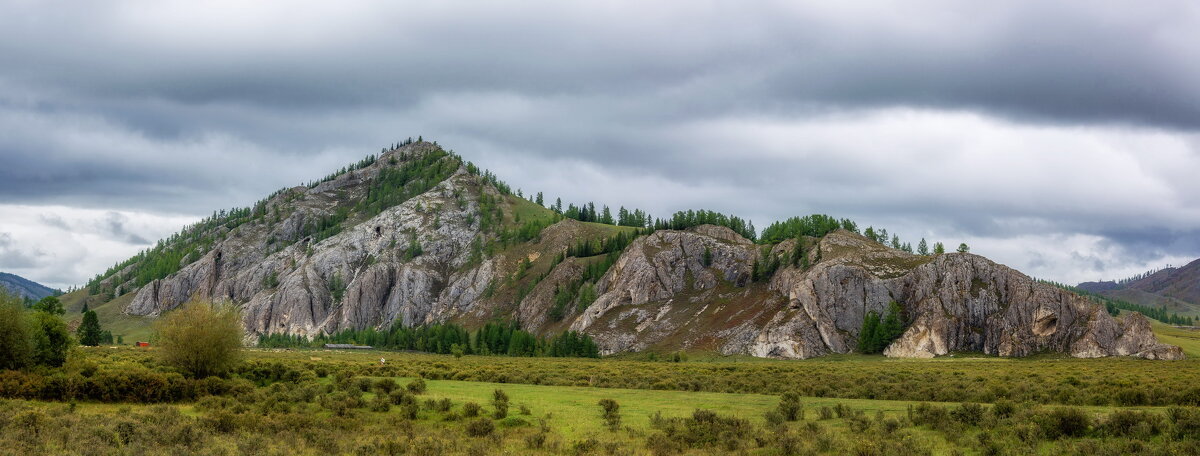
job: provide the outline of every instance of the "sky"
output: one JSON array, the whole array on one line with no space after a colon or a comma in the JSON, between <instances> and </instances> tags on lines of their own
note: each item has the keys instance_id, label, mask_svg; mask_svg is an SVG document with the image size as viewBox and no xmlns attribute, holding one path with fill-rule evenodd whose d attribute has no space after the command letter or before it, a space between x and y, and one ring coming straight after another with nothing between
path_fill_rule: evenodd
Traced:
<instances>
[{"instance_id":1,"label":"sky","mask_svg":"<svg viewBox=\"0 0 1200 456\"><path fill-rule=\"evenodd\" d=\"M528 193L646 210L656 217L699 207L749 217L760 228L790 216L824 213L887 229L914 245L922 238L955 246L966 241L974 252L1038 277L1068 283L1121 277L1200 258L1200 3L1192 1L811 2L617 1L596 2L170 1L46 2L0 0L0 270L63 289L78 284L216 209L248 205L280 188L313 180L409 136L435 140Z\"/></svg>"}]
</instances>

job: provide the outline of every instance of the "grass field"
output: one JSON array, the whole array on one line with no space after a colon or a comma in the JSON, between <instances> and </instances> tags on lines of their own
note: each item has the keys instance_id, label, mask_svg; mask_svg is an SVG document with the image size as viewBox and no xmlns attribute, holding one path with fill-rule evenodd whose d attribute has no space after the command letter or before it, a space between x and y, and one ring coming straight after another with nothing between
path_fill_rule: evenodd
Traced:
<instances>
[{"instance_id":1,"label":"grass field","mask_svg":"<svg viewBox=\"0 0 1200 456\"><path fill-rule=\"evenodd\" d=\"M524 358L436 355L379 351L245 350L245 363L230 379L204 381L212 395L191 393L196 387L155 362L155 349L101 348L76 350L58 380L45 379L41 388L30 386L39 377L0 375L0 393L60 391L80 399L47 401L0 401L0 453L415 454L915 454L1200 454L1200 415L1191 396L1167 394L1197 384L1197 361L1164 362L1124 359L1075 360L1049 356L1017 360L975 356L920 360L895 360L874 356L844 356L803 362L702 356L680 363L617 358L597 359ZM783 421L780 392L799 392L803 415L798 421ZM164 405L138 403L139 384L167 387L179 396L149 395ZM603 419L601 399L619 403L620 428L613 430ZM979 390L996 397L979 406L954 401L938 402L939 397L974 397ZM494 391L507 395L508 417L495 417ZM115 390L133 399L98 401L87 396ZM425 388L406 392L419 376ZM805 394L815 384L823 386L820 395ZM469 402L482 406L478 414L468 412ZM905 399L880 399L883 392Z\"/></svg>"},{"instance_id":2,"label":"grass field","mask_svg":"<svg viewBox=\"0 0 1200 456\"><path fill-rule=\"evenodd\" d=\"M1151 320L1152 327L1155 334L1160 342L1181 347L1186 355L1190 359L1200 359L1200 331L1186 329L1182 329L1153 320Z\"/></svg>"}]
</instances>

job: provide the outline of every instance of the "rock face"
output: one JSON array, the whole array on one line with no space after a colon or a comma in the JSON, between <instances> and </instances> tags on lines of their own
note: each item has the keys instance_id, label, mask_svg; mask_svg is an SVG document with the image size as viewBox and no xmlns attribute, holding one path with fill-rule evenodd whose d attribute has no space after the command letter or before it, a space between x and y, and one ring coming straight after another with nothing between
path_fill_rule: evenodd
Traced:
<instances>
[{"instance_id":1,"label":"rock face","mask_svg":"<svg viewBox=\"0 0 1200 456\"><path fill-rule=\"evenodd\" d=\"M1035 281L1014 270L975 255L953 253L926 258L891 249L849 232L832 232L806 250L806 257L817 260L812 267L788 266L778 271L766 287L770 292L736 291L746 280L757 253L748 241L696 232L659 232L634 244L601 282L603 294L571 326L593 335L606 353L641 349L679 333L681 327L703 326L715 316L679 305L700 296L706 307L737 305L742 321L725 321L717 343L721 352L780 358L804 358L853 351L865 313L883 313L892 300L902 304L908 329L883 352L892 357L931 357L959 351L974 351L1003 356L1025 356L1044 351L1064 352L1076 357L1131 356L1155 359L1182 359L1180 348L1158 344L1145 317L1135 313L1118 321L1087 299ZM713 266L705 268L698 262L704 245L714 252ZM792 251L794 240L775 247L773 254ZM719 281L735 291L711 293Z\"/></svg>"},{"instance_id":2,"label":"rock face","mask_svg":"<svg viewBox=\"0 0 1200 456\"><path fill-rule=\"evenodd\" d=\"M212 242L183 260L178 271L147 283L136 280L145 264L130 262L95 286L116 296L142 282L124 311L131 315L158 316L193 298L229 301L242 308L247 336L283 333L311 336L344 330L452 322L474 327L493 319L515 319L523 328L547 337L569 329L589 334L606 354L626 351L696 349L790 359L854 352L865 315L884 312L892 301L901 305L906 331L883 352L893 357L930 357L971 350L1001 356L1023 356L1050 351L1078 357L1131 356L1155 359L1181 359L1181 349L1157 343L1147 320L1137 313L1116 320L1090 300L1045 284L977 255L912 256L845 230L761 247L726 228L703 224L686 230L661 230L635 238L624 250L585 258L572 257L568 252L596 252L605 240L632 229L565 219L528 201L499 190L505 186L431 144L418 142L388 152L316 185L281 191L254 209L254 217L212 222L203 233L187 232L172 242ZM436 169L437 180L407 181L393 190L404 197L386 207L363 208L378 198L387 175Z\"/></svg>"},{"instance_id":3,"label":"rock face","mask_svg":"<svg viewBox=\"0 0 1200 456\"><path fill-rule=\"evenodd\" d=\"M368 168L303 191L304 199L316 202L311 206L301 206L288 219L272 227L241 226L204 257L165 279L154 281L139 290L125 312L131 315L155 316L193 298L231 301L242 305L246 330L253 334L285 333L311 335L352 328L385 327L397 321L409 326L443 321L472 312L483 290L492 281L493 263L481 259L470 265L472 241L479 235L479 192L494 192L479 185L479 180L462 169L433 188L318 243L305 239L273 252L264 240L272 236L284 238L322 208L321 201L334 202L334 197L363 191L363 177L379 170ZM408 253L414 242L422 251L418 256Z\"/></svg>"}]
</instances>

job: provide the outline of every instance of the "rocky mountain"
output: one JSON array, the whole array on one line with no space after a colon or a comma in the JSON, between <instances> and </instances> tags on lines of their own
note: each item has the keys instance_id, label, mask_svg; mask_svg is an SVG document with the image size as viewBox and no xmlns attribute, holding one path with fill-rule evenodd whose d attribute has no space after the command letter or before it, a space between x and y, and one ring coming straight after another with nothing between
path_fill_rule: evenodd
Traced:
<instances>
[{"instance_id":1,"label":"rocky mountain","mask_svg":"<svg viewBox=\"0 0 1200 456\"><path fill-rule=\"evenodd\" d=\"M0 272L0 287L5 288L9 292L21 297L37 301L36 300L59 293L59 291L13 274Z\"/></svg>"},{"instance_id":2,"label":"rocky mountain","mask_svg":"<svg viewBox=\"0 0 1200 456\"><path fill-rule=\"evenodd\" d=\"M1200 258L1182 267L1169 267L1126 280L1118 281L1084 282L1077 286L1083 290L1149 307L1163 307L1169 311L1184 314L1200 314Z\"/></svg>"},{"instance_id":3,"label":"rocky mountain","mask_svg":"<svg viewBox=\"0 0 1200 456\"><path fill-rule=\"evenodd\" d=\"M158 316L191 299L224 300L242 307L247 335L285 333L312 336L341 330L452 322L472 328L497 319L517 321L524 329L546 336L573 329L590 335L605 352L690 349L779 358L803 358L855 351L865 317L898 302L905 330L885 351L888 356L931 357L965 350L1012 357L1054 350L1079 357L1122 356L1178 360L1181 350L1157 343L1145 318L1133 313L1117 320L1093 302L971 254L913 255L856 234L852 222L774 243L756 243L740 220L689 213L675 218L689 222L640 227L578 221L512 193L504 183L432 143L417 141L391 148L310 185L282 190L249 208L221 212L98 276L75 298L94 303L125 302L124 313L134 316Z\"/></svg>"}]
</instances>

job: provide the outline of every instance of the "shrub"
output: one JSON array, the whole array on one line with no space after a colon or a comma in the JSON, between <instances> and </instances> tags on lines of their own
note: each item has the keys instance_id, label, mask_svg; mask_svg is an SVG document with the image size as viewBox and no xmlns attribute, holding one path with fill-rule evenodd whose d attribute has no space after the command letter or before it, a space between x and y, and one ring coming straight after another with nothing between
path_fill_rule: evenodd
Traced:
<instances>
[{"instance_id":1,"label":"shrub","mask_svg":"<svg viewBox=\"0 0 1200 456\"><path fill-rule=\"evenodd\" d=\"M416 401L413 395L404 390L397 389L388 394L388 398L393 405L401 405L414 404Z\"/></svg>"},{"instance_id":2,"label":"shrub","mask_svg":"<svg viewBox=\"0 0 1200 456\"><path fill-rule=\"evenodd\" d=\"M599 401L598 405L602 407L602 417L606 425L611 431L615 431L620 428L621 418L619 411L620 405L614 400L606 398Z\"/></svg>"},{"instance_id":3,"label":"shrub","mask_svg":"<svg viewBox=\"0 0 1200 456\"><path fill-rule=\"evenodd\" d=\"M1052 439L1057 439L1061 437L1083 437L1091 427L1091 417L1081 409L1073 407L1059 407L1039 416L1037 420L1043 434Z\"/></svg>"},{"instance_id":4,"label":"shrub","mask_svg":"<svg viewBox=\"0 0 1200 456\"><path fill-rule=\"evenodd\" d=\"M540 449L544 448L547 438L547 434L544 432L538 432L526 436L525 441L527 448L532 449Z\"/></svg>"},{"instance_id":5,"label":"shrub","mask_svg":"<svg viewBox=\"0 0 1200 456\"><path fill-rule=\"evenodd\" d=\"M802 420L804 417L803 407L798 393L788 391L781 396L781 400L778 406L778 410L783 416L786 421L793 421Z\"/></svg>"},{"instance_id":6,"label":"shrub","mask_svg":"<svg viewBox=\"0 0 1200 456\"><path fill-rule=\"evenodd\" d=\"M155 323L163 362L195 378L225 374L239 362L242 340L241 318L237 308L227 305L223 306L201 301L192 301L162 317Z\"/></svg>"},{"instance_id":7,"label":"shrub","mask_svg":"<svg viewBox=\"0 0 1200 456\"><path fill-rule=\"evenodd\" d=\"M786 420L784 416L780 411L776 410L769 410L764 414L764 418L767 424L771 426L778 426L784 424Z\"/></svg>"},{"instance_id":8,"label":"shrub","mask_svg":"<svg viewBox=\"0 0 1200 456\"><path fill-rule=\"evenodd\" d=\"M1013 402L1006 399L1000 399L994 403L991 409L991 413L996 417L1001 419L1010 417L1016 410L1016 406Z\"/></svg>"},{"instance_id":9,"label":"shrub","mask_svg":"<svg viewBox=\"0 0 1200 456\"><path fill-rule=\"evenodd\" d=\"M371 411L375 412L384 413L390 411L391 403L388 396L376 395L371 404Z\"/></svg>"},{"instance_id":10,"label":"shrub","mask_svg":"<svg viewBox=\"0 0 1200 456\"><path fill-rule=\"evenodd\" d=\"M493 399L492 403L495 410L493 416L495 419L502 419L508 416L509 399L506 393L502 390L496 389L493 394Z\"/></svg>"},{"instance_id":11,"label":"shrub","mask_svg":"<svg viewBox=\"0 0 1200 456\"><path fill-rule=\"evenodd\" d=\"M819 416L821 420L828 420L833 418L834 413L831 408L827 406L823 406L819 411Z\"/></svg>"},{"instance_id":12,"label":"shrub","mask_svg":"<svg viewBox=\"0 0 1200 456\"><path fill-rule=\"evenodd\" d=\"M1100 427L1108 436L1125 437L1131 437L1144 439L1159 434L1162 430L1162 419L1160 415L1150 413L1142 411L1124 410L1119 410L1110 414Z\"/></svg>"},{"instance_id":13,"label":"shrub","mask_svg":"<svg viewBox=\"0 0 1200 456\"><path fill-rule=\"evenodd\" d=\"M481 437L489 435L494 431L494 425L492 421L486 418L479 418L469 422L466 427L466 431L469 436L476 437Z\"/></svg>"},{"instance_id":14,"label":"shrub","mask_svg":"<svg viewBox=\"0 0 1200 456\"><path fill-rule=\"evenodd\" d=\"M427 389L425 381L421 378L416 378L410 382L406 385L406 389L410 392L414 394L423 394Z\"/></svg>"},{"instance_id":15,"label":"shrub","mask_svg":"<svg viewBox=\"0 0 1200 456\"><path fill-rule=\"evenodd\" d=\"M1200 438L1200 410L1192 407L1170 407L1167 412L1168 421L1172 424L1172 434L1176 439L1195 438Z\"/></svg>"},{"instance_id":16,"label":"shrub","mask_svg":"<svg viewBox=\"0 0 1200 456\"><path fill-rule=\"evenodd\" d=\"M469 418L478 416L481 410L481 406L474 402L468 402L463 405L462 410L463 416Z\"/></svg>"},{"instance_id":17,"label":"shrub","mask_svg":"<svg viewBox=\"0 0 1200 456\"><path fill-rule=\"evenodd\" d=\"M394 379L390 378L382 378L374 382L373 389L385 395L389 394L398 387L398 386Z\"/></svg>"},{"instance_id":18,"label":"shrub","mask_svg":"<svg viewBox=\"0 0 1200 456\"><path fill-rule=\"evenodd\" d=\"M951 411L951 416L957 421L966 425L975 426L982 420L984 413L984 409L980 404L972 403L963 403L957 408Z\"/></svg>"}]
</instances>

